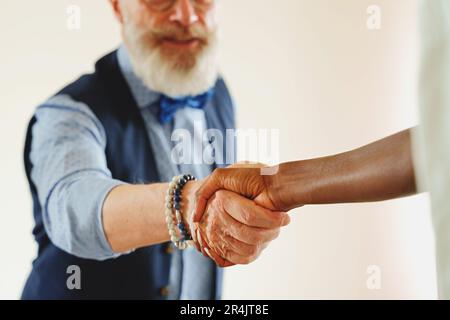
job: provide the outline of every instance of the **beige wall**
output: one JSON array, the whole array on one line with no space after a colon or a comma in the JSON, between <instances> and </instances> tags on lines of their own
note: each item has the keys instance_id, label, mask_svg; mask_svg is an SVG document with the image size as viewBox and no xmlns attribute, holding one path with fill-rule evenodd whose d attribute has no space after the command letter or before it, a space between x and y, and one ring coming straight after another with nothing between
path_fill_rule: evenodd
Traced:
<instances>
[{"instance_id":1,"label":"beige wall","mask_svg":"<svg viewBox=\"0 0 450 320\"><path fill-rule=\"evenodd\" d=\"M222 39L222 68L237 102L240 127L280 129L280 160L315 157L350 149L416 124L416 0L345 0L222 0L221 5ZM255 264L228 270L225 279L225 298L436 298L433 246L427 196L421 196L381 203L307 207L292 212L293 222ZM118 30L106 1L78 0L48 0L21 2L10 0L1 0L0 5L0 33L2 38L0 84L0 140L2 148L0 171L0 210L3 221L0 225L0 298L17 298L35 253L35 246L30 235L32 220L30 199L22 168L22 149L26 123L36 104L82 72L90 70L95 59L116 46L119 41ZM82 9L81 31L69 31L66 26L66 6L77 3ZM382 8L382 30L369 31L366 26L366 8L373 3ZM378 265L381 269L381 290L369 290L366 285L368 265Z\"/></svg>"}]
</instances>

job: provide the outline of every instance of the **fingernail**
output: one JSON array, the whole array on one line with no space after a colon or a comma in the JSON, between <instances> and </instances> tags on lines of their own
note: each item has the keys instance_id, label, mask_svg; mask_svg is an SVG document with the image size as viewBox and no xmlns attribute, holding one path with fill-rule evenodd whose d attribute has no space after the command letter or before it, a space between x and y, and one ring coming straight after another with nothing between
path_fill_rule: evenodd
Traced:
<instances>
[{"instance_id":1,"label":"fingernail","mask_svg":"<svg viewBox=\"0 0 450 320\"><path fill-rule=\"evenodd\" d=\"M289 215L287 213L283 219L283 226L287 226L290 222L291 220Z\"/></svg>"}]
</instances>

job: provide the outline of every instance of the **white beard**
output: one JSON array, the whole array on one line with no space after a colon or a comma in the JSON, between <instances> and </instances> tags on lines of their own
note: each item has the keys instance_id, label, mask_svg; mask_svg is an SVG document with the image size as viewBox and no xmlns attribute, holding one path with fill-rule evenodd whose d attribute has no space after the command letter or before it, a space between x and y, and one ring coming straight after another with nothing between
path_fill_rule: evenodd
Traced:
<instances>
[{"instance_id":1,"label":"white beard","mask_svg":"<svg viewBox=\"0 0 450 320\"><path fill-rule=\"evenodd\" d=\"M174 98L191 95L195 96L204 93L214 85L218 77L218 30L214 31L209 37L207 45L200 51L196 57L196 63L189 71L183 70L178 70L173 66L173 62L162 56L158 48L154 49L144 43L145 36L142 31L138 30L132 23L127 23L124 28L124 33L131 63L136 74L148 88Z\"/></svg>"}]
</instances>

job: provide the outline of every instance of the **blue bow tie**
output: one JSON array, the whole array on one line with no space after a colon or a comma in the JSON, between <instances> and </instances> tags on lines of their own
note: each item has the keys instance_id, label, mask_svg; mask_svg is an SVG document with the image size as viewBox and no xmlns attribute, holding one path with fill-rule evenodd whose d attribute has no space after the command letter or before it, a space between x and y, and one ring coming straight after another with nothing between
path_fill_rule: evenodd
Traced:
<instances>
[{"instance_id":1,"label":"blue bow tie","mask_svg":"<svg viewBox=\"0 0 450 320\"><path fill-rule=\"evenodd\" d=\"M177 110L186 107L190 107L196 109L203 109L208 101L214 94L214 89L211 89L203 94L196 96L189 96L177 98L173 98L163 95L160 100L159 119L160 123L163 124L169 123L174 117Z\"/></svg>"}]
</instances>

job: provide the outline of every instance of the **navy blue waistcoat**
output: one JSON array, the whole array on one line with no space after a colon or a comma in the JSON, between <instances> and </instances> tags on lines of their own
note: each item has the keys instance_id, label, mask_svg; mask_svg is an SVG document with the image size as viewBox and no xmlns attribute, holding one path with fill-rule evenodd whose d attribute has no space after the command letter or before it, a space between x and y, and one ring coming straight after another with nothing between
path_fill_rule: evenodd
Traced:
<instances>
[{"instance_id":1,"label":"navy blue waistcoat","mask_svg":"<svg viewBox=\"0 0 450 320\"><path fill-rule=\"evenodd\" d=\"M37 190L30 177L32 164L29 158L32 140L32 128L36 121L33 116L28 127L24 156L26 172L32 196L35 225L33 233L38 244L38 256L33 262L33 267L22 294L22 299L164 299L162 289L168 285L171 256L167 252L167 244L155 245L137 250L133 253L104 261L99 261L79 258L56 247L49 238L44 228L42 216L42 209L38 199ZM141 114L128 86L122 75L118 64L116 51L97 61L94 74L85 75L58 93L70 95L74 100L82 102L89 106L104 127L107 138L106 154L107 164L114 178L130 183L146 183L159 182L159 177L149 139ZM233 103L223 80L216 81L214 98L204 107L208 128L218 129L225 135L226 129L234 129L235 125ZM81 290L68 290L66 283L68 277L67 268L71 265L78 265L81 270ZM221 289L222 270L217 268L215 288L216 299L220 299Z\"/></svg>"}]
</instances>

